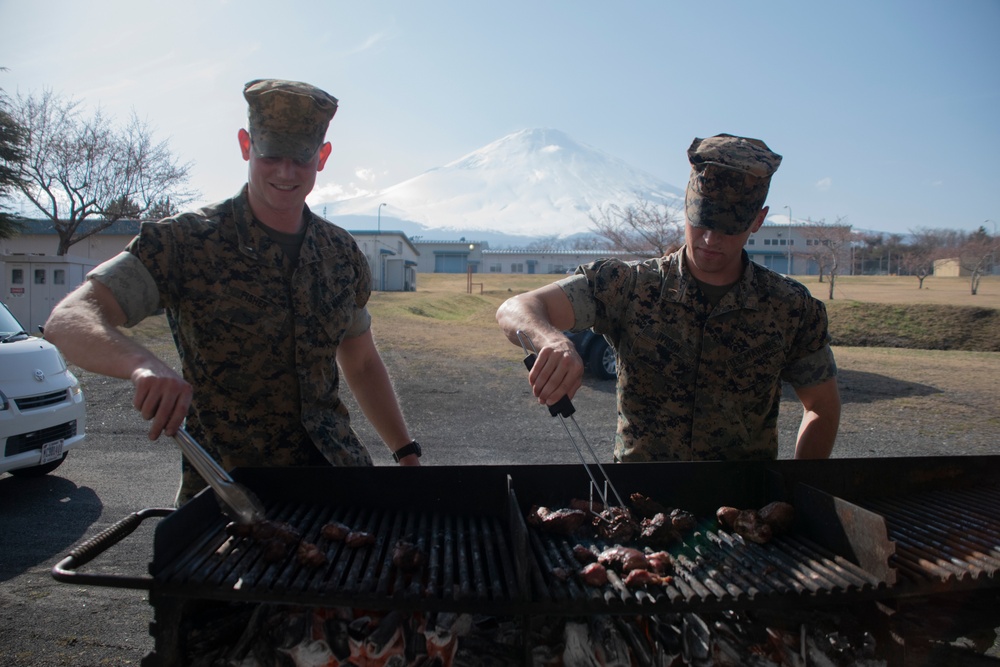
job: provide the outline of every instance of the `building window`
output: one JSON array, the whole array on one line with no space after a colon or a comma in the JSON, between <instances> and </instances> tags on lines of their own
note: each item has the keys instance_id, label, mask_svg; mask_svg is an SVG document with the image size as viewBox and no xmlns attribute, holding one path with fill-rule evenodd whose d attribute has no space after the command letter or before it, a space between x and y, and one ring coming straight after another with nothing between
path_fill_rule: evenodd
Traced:
<instances>
[{"instance_id":1,"label":"building window","mask_svg":"<svg viewBox=\"0 0 1000 667\"><path fill-rule=\"evenodd\" d=\"M42 285L46 284L45 275L45 269L36 269L34 272L34 284L38 285Z\"/></svg>"},{"instance_id":2,"label":"building window","mask_svg":"<svg viewBox=\"0 0 1000 667\"><path fill-rule=\"evenodd\" d=\"M524 273L524 268L523 263L512 263L511 268L511 273Z\"/></svg>"},{"instance_id":3,"label":"building window","mask_svg":"<svg viewBox=\"0 0 1000 667\"><path fill-rule=\"evenodd\" d=\"M779 245L783 246L786 245L786 241L785 239L781 239L780 241L779 239Z\"/></svg>"},{"instance_id":4,"label":"building window","mask_svg":"<svg viewBox=\"0 0 1000 667\"><path fill-rule=\"evenodd\" d=\"M755 239L751 238L749 239L748 240L747 245L751 245L751 246L755 244Z\"/></svg>"},{"instance_id":5,"label":"building window","mask_svg":"<svg viewBox=\"0 0 1000 667\"><path fill-rule=\"evenodd\" d=\"M499 263L491 263L489 266L489 273L502 273L502 265Z\"/></svg>"},{"instance_id":6,"label":"building window","mask_svg":"<svg viewBox=\"0 0 1000 667\"><path fill-rule=\"evenodd\" d=\"M11 284L24 284L24 274L23 269L16 268L11 270Z\"/></svg>"},{"instance_id":7,"label":"building window","mask_svg":"<svg viewBox=\"0 0 1000 667\"><path fill-rule=\"evenodd\" d=\"M57 285L65 285L65 269L55 269L53 273L53 283Z\"/></svg>"},{"instance_id":8,"label":"building window","mask_svg":"<svg viewBox=\"0 0 1000 667\"><path fill-rule=\"evenodd\" d=\"M771 239L764 239L764 245L767 246L771 245L772 241Z\"/></svg>"}]
</instances>

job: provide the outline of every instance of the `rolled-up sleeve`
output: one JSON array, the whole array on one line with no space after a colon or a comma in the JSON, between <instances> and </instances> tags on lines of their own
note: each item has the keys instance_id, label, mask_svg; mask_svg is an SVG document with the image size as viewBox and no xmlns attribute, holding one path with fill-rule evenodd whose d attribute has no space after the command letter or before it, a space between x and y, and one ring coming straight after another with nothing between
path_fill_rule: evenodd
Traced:
<instances>
[{"instance_id":1,"label":"rolled-up sleeve","mask_svg":"<svg viewBox=\"0 0 1000 667\"><path fill-rule=\"evenodd\" d=\"M87 278L101 283L111 291L127 318L125 327L133 327L147 317L155 313L162 307L159 292L155 282L149 271L137 257L128 251L123 251L114 257L97 266L87 274Z\"/></svg>"}]
</instances>

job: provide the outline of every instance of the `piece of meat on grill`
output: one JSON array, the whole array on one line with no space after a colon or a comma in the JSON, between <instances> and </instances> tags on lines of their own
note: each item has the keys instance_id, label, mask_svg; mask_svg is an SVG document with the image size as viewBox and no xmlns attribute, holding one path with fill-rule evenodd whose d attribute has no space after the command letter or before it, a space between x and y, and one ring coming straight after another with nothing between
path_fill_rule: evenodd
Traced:
<instances>
[{"instance_id":1,"label":"piece of meat on grill","mask_svg":"<svg viewBox=\"0 0 1000 667\"><path fill-rule=\"evenodd\" d=\"M727 506L722 506L717 511L716 516L719 523L722 527L728 530L732 530L734 525L735 520L740 511L738 508Z\"/></svg>"},{"instance_id":2,"label":"piece of meat on grill","mask_svg":"<svg viewBox=\"0 0 1000 667\"><path fill-rule=\"evenodd\" d=\"M606 584L608 580L606 567L597 562L593 562L584 566L579 572L579 576L584 583L590 586L600 587Z\"/></svg>"},{"instance_id":3,"label":"piece of meat on grill","mask_svg":"<svg viewBox=\"0 0 1000 667\"><path fill-rule=\"evenodd\" d=\"M301 541L297 548L296 556L300 564L309 568L317 568L321 567L327 563L327 559L325 553L318 547L314 544L306 541Z\"/></svg>"},{"instance_id":4,"label":"piece of meat on grill","mask_svg":"<svg viewBox=\"0 0 1000 667\"><path fill-rule=\"evenodd\" d=\"M251 537L256 540L266 540L275 539L290 545L298 543L301 538L299 531L287 523L265 519L251 523Z\"/></svg>"},{"instance_id":5,"label":"piece of meat on grill","mask_svg":"<svg viewBox=\"0 0 1000 667\"><path fill-rule=\"evenodd\" d=\"M581 564L586 564L596 562L598 555L592 549L581 544L578 544L573 546L572 550L574 558Z\"/></svg>"},{"instance_id":6,"label":"piece of meat on grill","mask_svg":"<svg viewBox=\"0 0 1000 667\"><path fill-rule=\"evenodd\" d=\"M592 523L598 535L610 541L617 542L629 542L640 532L640 528L629 509L625 507L613 506L593 518Z\"/></svg>"},{"instance_id":7,"label":"piece of meat on grill","mask_svg":"<svg viewBox=\"0 0 1000 667\"><path fill-rule=\"evenodd\" d=\"M351 548L358 548L374 544L376 536L365 531L356 530L350 532L345 538L344 543Z\"/></svg>"},{"instance_id":8,"label":"piece of meat on grill","mask_svg":"<svg viewBox=\"0 0 1000 667\"><path fill-rule=\"evenodd\" d=\"M737 515L733 522L733 530L739 535L753 542L760 544L764 544L770 541L773 536L773 530L769 524L763 522L756 510L742 510Z\"/></svg>"},{"instance_id":9,"label":"piece of meat on grill","mask_svg":"<svg viewBox=\"0 0 1000 667\"><path fill-rule=\"evenodd\" d=\"M571 509L586 511L597 513L604 511L605 507L603 503L598 500L591 500L575 498L570 500L569 507Z\"/></svg>"},{"instance_id":10,"label":"piece of meat on grill","mask_svg":"<svg viewBox=\"0 0 1000 667\"><path fill-rule=\"evenodd\" d=\"M321 536L331 541L338 542L343 542L351 531L350 527L342 523L336 521L332 521L322 526L320 533Z\"/></svg>"},{"instance_id":11,"label":"piece of meat on grill","mask_svg":"<svg viewBox=\"0 0 1000 667\"><path fill-rule=\"evenodd\" d=\"M775 535L779 535L788 532L794 523L795 515L794 507L788 503L780 501L774 501L761 508L758 512L759 518L771 527Z\"/></svg>"},{"instance_id":12,"label":"piece of meat on grill","mask_svg":"<svg viewBox=\"0 0 1000 667\"><path fill-rule=\"evenodd\" d=\"M401 539L396 542L392 551L392 562L400 570L408 573L416 571L424 564L426 557L424 553L418 546L407 539Z\"/></svg>"},{"instance_id":13,"label":"piece of meat on grill","mask_svg":"<svg viewBox=\"0 0 1000 667\"><path fill-rule=\"evenodd\" d=\"M640 523L640 534L639 538L641 542L653 548L661 549L681 540L681 535L667 515L663 513L658 513L650 518L644 518Z\"/></svg>"},{"instance_id":14,"label":"piece of meat on grill","mask_svg":"<svg viewBox=\"0 0 1000 667\"><path fill-rule=\"evenodd\" d=\"M657 514L661 513L667 515L671 513L671 508L666 507L658 502L638 492L630 494L630 501L637 514L641 517L646 518L651 518Z\"/></svg>"},{"instance_id":15,"label":"piece of meat on grill","mask_svg":"<svg viewBox=\"0 0 1000 667\"><path fill-rule=\"evenodd\" d=\"M670 583L674 580L669 576L663 576L648 570L640 569L635 569L628 572L623 582L627 588L637 588L650 585L665 585Z\"/></svg>"},{"instance_id":16,"label":"piece of meat on grill","mask_svg":"<svg viewBox=\"0 0 1000 667\"><path fill-rule=\"evenodd\" d=\"M650 553L645 555L650 567L650 570L657 574L663 575L673 570L673 557L667 552L661 551Z\"/></svg>"},{"instance_id":17,"label":"piece of meat on grill","mask_svg":"<svg viewBox=\"0 0 1000 667\"><path fill-rule=\"evenodd\" d=\"M619 545L607 548L598 555L598 562L608 568L620 572L625 573L635 569L649 569L649 563L644 553L636 549Z\"/></svg>"},{"instance_id":18,"label":"piece of meat on grill","mask_svg":"<svg viewBox=\"0 0 1000 667\"><path fill-rule=\"evenodd\" d=\"M697 521L695 517L692 513L682 509L676 508L671 511L669 516L672 524L675 529L681 532L688 532L694 529L697 525Z\"/></svg>"},{"instance_id":19,"label":"piece of meat on grill","mask_svg":"<svg viewBox=\"0 0 1000 667\"><path fill-rule=\"evenodd\" d=\"M588 515L587 511L564 508L555 510L542 506L533 506L525 519L529 525L536 526L545 531L557 535L570 536L586 523Z\"/></svg>"}]
</instances>

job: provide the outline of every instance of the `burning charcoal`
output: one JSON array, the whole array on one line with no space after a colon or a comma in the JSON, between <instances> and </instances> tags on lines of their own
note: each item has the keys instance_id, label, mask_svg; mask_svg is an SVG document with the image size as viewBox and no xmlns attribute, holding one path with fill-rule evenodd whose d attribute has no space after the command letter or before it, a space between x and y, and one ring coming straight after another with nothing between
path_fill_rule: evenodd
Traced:
<instances>
[{"instance_id":1,"label":"burning charcoal","mask_svg":"<svg viewBox=\"0 0 1000 667\"><path fill-rule=\"evenodd\" d=\"M722 506L717 511L717 520L722 527L728 530L732 530L734 525L735 520L740 511L739 509L727 506Z\"/></svg>"},{"instance_id":2,"label":"burning charcoal","mask_svg":"<svg viewBox=\"0 0 1000 667\"><path fill-rule=\"evenodd\" d=\"M320 533L322 537L334 542L343 542L351 531L349 527L341 523L333 521L322 526Z\"/></svg>"},{"instance_id":3,"label":"burning charcoal","mask_svg":"<svg viewBox=\"0 0 1000 667\"><path fill-rule=\"evenodd\" d=\"M662 551L647 554L646 557L652 571L658 574L663 575L673 570L673 558L668 552Z\"/></svg>"},{"instance_id":4,"label":"burning charcoal","mask_svg":"<svg viewBox=\"0 0 1000 667\"><path fill-rule=\"evenodd\" d=\"M693 514L685 510L679 509L675 509L670 512L670 519L673 526L677 531L686 532L693 530L697 524L696 519Z\"/></svg>"},{"instance_id":5,"label":"burning charcoal","mask_svg":"<svg viewBox=\"0 0 1000 667\"><path fill-rule=\"evenodd\" d=\"M345 545L351 548L358 548L374 544L375 540L375 536L373 534L363 531L352 531L345 537Z\"/></svg>"},{"instance_id":6,"label":"burning charcoal","mask_svg":"<svg viewBox=\"0 0 1000 667\"><path fill-rule=\"evenodd\" d=\"M580 510L587 512L599 513L605 510L605 506L600 501L596 500L575 499L570 500L569 509Z\"/></svg>"},{"instance_id":7,"label":"burning charcoal","mask_svg":"<svg viewBox=\"0 0 1000 667\"><path fill-rule=\"evenodd\" d=\"M407 573L414 572L422 566L426 559L425 554L414 544L405 539L397 541L393 548L392 555L392 563L400 570Z\"/></svg>"},{"instance_id":8,"label":"burning charcoal","mask_svg":"<svg viewBox=\"0 0 1000 667\"><path fill-rule=\"evenodd\" d=\"M265 562L270 563L275 563L284 559L288 553L288 545L284 542L278 539L270 539L262 542L262 557Z\"/></svg>"},{"instance_id":9,"label":"burning charcoal","mask_svg":"<svg viewBox=\"0 0 1000 667\"><path fill-rule=\"evenodd\" d=\"M630 501L637 514L641 517L650 518L660 513L670 515L671 509L648 497L643 494L637 492L630 495Z\"/></svg>"},{"instance_id":10,"label":"burning charcoal","mask_svg":"<svg viewBox=\"0 0 1000 667\"><path fill-rule=\"evenodd\" d=\"M663 513L659 513L650 518L644 518L640 524L640 540L645 544L655 548L663 548L682 540L681 535L674 526L671 520Z\"/></svg>"},{"instance_id":11,"label":"burning charcoal","mask_svg":"<svg viewBox=\"0 0 1000 667\"><path fill-rule=\"evenodd\" d=\"M565 536L570 536L586 522L588 515L584 510L565 509L552 510L542 506L534 506L526 518L527 523L553 534Z\"/></svg>"},{"instance_id":12,"label":"burning charcoal","mask_svg":"<svg viewBox=\"0 0 1000 667\"><path fill-rule=\"evenodd\" d=\"M577 544L572 549L574 558L581 564L586 564L596 562L597 558L597 554L591 549L581 544Z\"/></svg>"},{"instance_id":13,"label":"burning charcoal","mask_svg":"<svg viewBox=\"0 0 1000 667\"><path fill-rule=\"evenodd\" d=\"M608 508L593 519L593 525L599 535L610 541L623 542L630 541L639 531L639 527L628 508L615 506Z\"/></svg>"},{"instance_id":14,"label":"burning charcoal","mask_svg":"<svg viewBox=\"0 0 1000 667\"><path fill-rule=\"evenodd\" d=\"M580 578L588 585L598 587L605 585L608 581L606 568L599 563L593 562L583 567L579 572Z\"/></svg>"},{"instance_id":15,"label":"burning charcoal","mask_svg":"<svg viewBox=\"0 0 1000 667\"><path fill-rule=\"evenodd\" d=\"M297 551L297 558L300 564L306 567L313 568L319 568L326 564L327 560L326 555L316 545L302 540L298 546Z\"/></svg>"},{"instance_id":16,"label":"burning charcoal","mask_svg":"<svg viewBox=\"0 0 1000 667\"><path fill-rule=\"evenodd\" d=\"M733 530L742 537L756 543L764 544L770 541L773 536L773 531L770 525L763 522L755 510L742 510L737 515L733 523Z\"/></svg>"},{"instance_id":17,"label":"burning charcoal","mask_svg":"<svg viewBox=\"0 0 1000 667\"><path fill-rule=\"evenodd\" d=\"M617 545L602 551L598 558L598 562L606 567L623 573L636 569L649 569L649 564L644 554L636 549Z\"/></svg>"},{"instance_id":18,"label":"burning charcoal","mask_svg":"<svg viewBox=\"0 0 1000 667\"><path fill-rule=\"evenodd\" d=\"M791 504L779 501L775 501L758 510L758 514L761 520L772 528L775 535L780 535L790 530L794 522L795 516L795 512L794 508Z\"/></svg>"},{"instance_id":19,"label":"burning charcoal","mask_svg":"<svg viewBox=\"0 0 1000 667\"><path fill-rule=\"evenodd\" d=\"M625 578L624 583L627 588L638 588L650 585L665 585L672 582L672 577L667 576L665 577L644 569L635 569L628 572Z\"/></svg>"}]
</instances>

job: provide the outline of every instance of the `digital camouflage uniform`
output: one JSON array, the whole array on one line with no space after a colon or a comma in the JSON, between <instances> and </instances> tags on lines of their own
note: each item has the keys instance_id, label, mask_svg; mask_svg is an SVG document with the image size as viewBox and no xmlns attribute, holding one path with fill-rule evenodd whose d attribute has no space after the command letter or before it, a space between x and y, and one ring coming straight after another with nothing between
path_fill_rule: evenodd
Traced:
<instances>
[{"instance_id":1,"label":"digital camouflage uniform","mask_svg":"<svg viewBox=\"0 0 1000 667\"><path fill-rule=\"evenodd\" d=\"M829 340L825 308L805 287L744 258L745 269L740 280L713 309L686 268L683 247L671 255L642 262L601 260L578 267L577 274L557 282L571 300L575 315L574 331L590 328L606 336L616 351L618 370L617 397L618 421L614 452L616 461L728 460L777 458L777 424L782 379L796 387L816 385L837 375Z\"/></svg>"},{"instance_id":2,"label":"digital camouflage uniform","mask_svg":"<svg viewBox=\"0 0 1000 667\"><path fill-rule=\"evenodd\" d=\"M364 334L371 322L366 307L372 285L368 263L349 233L305 210L306 225L297 266L292 271L283 252L250 213L245 187L238 196L198 211L162 221L145 223L126 251L89 274L113 290L131 326L164 307L180 355L185 380L195 389L185 427L226 470L237 466L372 465L370 456L349 425L348 411L340 399L336 352L343 337ZM180 503L188 499L205 485L185 460Z\"/></svg>"}]
</instances>

